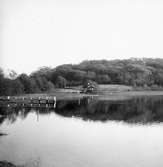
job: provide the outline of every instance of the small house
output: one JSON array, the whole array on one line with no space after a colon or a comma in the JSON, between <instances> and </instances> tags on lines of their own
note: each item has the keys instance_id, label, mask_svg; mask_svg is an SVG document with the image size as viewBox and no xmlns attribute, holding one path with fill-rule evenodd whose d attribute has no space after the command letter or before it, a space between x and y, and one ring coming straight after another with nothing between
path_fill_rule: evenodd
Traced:
<instances>
[{"instance_id":1,"label":"small house","mask_svg":"<svg viewBox=\"0 0 163 167\"><path fill-rule=\"evenodd\" d=\"M92 84L88 82L85 92L88 93L93 93L95 89L95 86Z\"/></svg>"}]
</instances>

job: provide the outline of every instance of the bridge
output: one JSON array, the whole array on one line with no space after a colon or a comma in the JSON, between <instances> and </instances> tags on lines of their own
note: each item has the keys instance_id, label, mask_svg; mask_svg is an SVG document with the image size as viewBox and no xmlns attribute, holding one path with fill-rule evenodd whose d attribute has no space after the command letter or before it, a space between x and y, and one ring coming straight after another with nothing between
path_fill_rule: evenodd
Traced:
<instances>
[{"instance_id":1,"label":"bridge","mask_svg":"<svg viewBox=\"0 0 163 167\"><path fill-rule=\"evenodd\" d=\"M56 97L54 96L39 96L35 97L29 96L2 96L4 97L0 97L0 106L9 106L7 107L14 106L12 107L16 106L33 107L50 107L48 106L55 108L56 106Z\"/></svg>"}]
</instances>

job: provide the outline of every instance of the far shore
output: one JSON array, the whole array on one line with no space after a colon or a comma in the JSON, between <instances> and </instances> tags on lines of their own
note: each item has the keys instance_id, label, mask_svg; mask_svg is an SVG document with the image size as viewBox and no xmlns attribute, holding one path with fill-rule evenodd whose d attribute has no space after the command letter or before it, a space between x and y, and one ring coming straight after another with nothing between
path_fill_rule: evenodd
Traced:
<instances>
[{"instance_id":1,"label":"far shore","mask_svg":"<svg viewBox=\"0 0 163 167\"><path fill-rule=\"evenodd\" d=\"M119 100L130 99L135 97L144 96L163 96L163 91L126 91L122 92L113 92L109 93L99 94L98 99L101 100Z\"/></svg>"},{"instance_id":2,"label":"far shore","mask_svg":"<svg viewBox=\"0 0 163 167\"><path fill-rule=\"evenodd\" d=\"M134 97L143 96L163 96L163 91L119 91L115 92L117 91L113 92L102 93L92 94L94 93L90 94L76 93L53 93L43 94L45 95L49 95L56 96L56 99L61 100L75 99L79 99L84 97L88 97L93 98L99 100L120 100L129 99Z\"/></svg>"},{"instance_id":3,"label":"far shore","mask_svg":"<svg viewBox=\"0 0 163 167\"><path fill-rule=\"evenodd\" d=\"M60 88L56 88L48 92L38 93L28 94L16 95L13 97L18 97L31 98L29 97L36 98L42 97L44 98L50 96L55 96L57 100L67 100L80 99L85 97L89 97L100 100L122 100L131 98L139 96L163 96L163 88L159 90L153 90L149 89L147 90L140 87L135 88L131 86L116 84L107 84L105 85L99 84L96 92L94 91L91 93L81 93L83 89L82 86L82 85L74 87Z\"/></svg>"},{"instance_id":4,"label":"far shore","mask_svg":"<svg viewBox=\"0 0 163 167\"><path fill-rule=\"evenodd\" d=\"M15 96L13 97L31 97L35 98L42 97L51 96L55 96L57 100L67 100L80 99L86 97L88 97L100 100L120 100L129 99L134 97L143 96L163 96L163 91L116 91L112 92L105 92L99 93L93 94L95 93L87 94L82 93L60 92L53 92L43 93L27 94Z\"/></svg>"}]
</instances>

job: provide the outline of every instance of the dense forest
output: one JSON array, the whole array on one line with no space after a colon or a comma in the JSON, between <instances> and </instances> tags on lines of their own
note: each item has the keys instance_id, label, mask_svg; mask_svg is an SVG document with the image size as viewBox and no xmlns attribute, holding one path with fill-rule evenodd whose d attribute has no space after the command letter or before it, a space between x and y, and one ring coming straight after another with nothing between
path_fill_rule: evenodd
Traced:
<instances>
[{"instance_id":1,"label":"dense forest","mask_svg":"<svg viewBox=\"0 0 163 167\"><path fill-rule=\"evenodd\" d=\"M100 60L84 61L79 64L66 64L58 66L54 68L43 67L29 75L25 74L15 75L17 74L13 73L9 77L5 77L2 69L0 69L0 95L13 95L18 94L31 93L46 92L54 90L56 88L62 88L74 86L83 85L87 81L93 81L99 84L118 84L129 85L134 87L151 88L159 88L163 87L163 59L155 59L145 58L141 59L131 58L132 59L118 60L110 60L112 61L104 60Z\"/></svg>"}]
</instances>

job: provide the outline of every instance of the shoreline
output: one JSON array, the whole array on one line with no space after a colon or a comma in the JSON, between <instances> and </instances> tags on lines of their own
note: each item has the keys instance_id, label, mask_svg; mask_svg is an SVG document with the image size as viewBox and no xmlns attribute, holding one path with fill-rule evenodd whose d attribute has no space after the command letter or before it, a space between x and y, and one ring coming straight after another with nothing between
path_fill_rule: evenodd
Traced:
<instances>
[{"instance_id":1,"label":"shoreline","mask_svg":"<svg viewBox=\"0 0 163 167\"><path fill-rule=\"evenodd\" d=\"M103 99L113 100L118 99L126 99L134 97L143 96L163 96L163 91L153 91L149 90L147 91L123 91L105 92L101 92L96 94L92 94L76 93L64 92L60 92L42 93L26 94L22 95L12 96L10 97L22 97L26 98L33 97L33 98L44 97L49 96L47 97L55 96L57 100L67 100L80 99L85 97L89 97L93 98L95 97L100 100ZM8 96L0 96L0 98L6 97Z\"/></svg>"}]
</instances>

